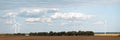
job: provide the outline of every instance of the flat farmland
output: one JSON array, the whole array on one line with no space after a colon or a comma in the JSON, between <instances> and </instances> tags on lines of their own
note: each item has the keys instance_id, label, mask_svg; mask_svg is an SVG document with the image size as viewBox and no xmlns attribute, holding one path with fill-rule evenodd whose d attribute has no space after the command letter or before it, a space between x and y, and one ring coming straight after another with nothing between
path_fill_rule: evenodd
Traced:
<instances>
[{"instance_id":1,"label":"flat farmland","mask_svg":"<svg viewBox=\"0 0 120 40\"><path fill-rule=\"evenodd\" d=\"M95 34L95 36L111 36L116 37L120 35L120 34Z\"/></svg>"},{"instance_id":2,"label":"flat farmland","mask_svg":"<svg viewBox=\"0 0 120 40\"><path fill-rule=\"evenodd\" d=\"M95 36L0 36L0 40L120 40L120 37L105 37L101 36L103 37Z\"/></svg>"}]
</instances>

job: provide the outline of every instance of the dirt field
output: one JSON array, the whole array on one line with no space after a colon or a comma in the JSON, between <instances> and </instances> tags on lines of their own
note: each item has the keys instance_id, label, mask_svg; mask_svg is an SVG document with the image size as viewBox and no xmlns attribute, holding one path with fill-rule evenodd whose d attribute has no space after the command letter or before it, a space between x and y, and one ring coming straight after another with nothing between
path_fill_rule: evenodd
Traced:
<instances>
[{"instance_id":1,"label":"dirt field","mask_svg":"<svg viewBox=\"0 0 120 40\"><path fill-rule=\"evenodd\" d=\"M111 36L116 37L120 35L120 34L95 34L95 36Z\"/></svg>"},{"instance_id":2,"label":"dirt field","mask_svg":"<svg viewBox=\"0 0 120 40\"><path fill-rule=\"evenodd\" d=\"M120 37L102 37L90 36L0 36L0 40L120 40Z\"/></svg>"}]
</instances>

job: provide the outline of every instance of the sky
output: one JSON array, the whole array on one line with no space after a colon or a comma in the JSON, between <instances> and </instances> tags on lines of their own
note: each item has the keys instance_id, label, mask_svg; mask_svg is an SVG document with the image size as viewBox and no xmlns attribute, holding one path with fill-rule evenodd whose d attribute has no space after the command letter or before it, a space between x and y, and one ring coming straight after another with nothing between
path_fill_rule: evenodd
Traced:
<instances>
[{"instance_id":1,"label":"sky","mask_svg":"<svg viewBox=\"0 0 120 40\"><path fill-rule=\"evenodd\" d=\"M53 31L57 32L64 31L79 31L79 30L83 31L87 31L102 32L120 32L120 17L119 19L120 12L120 8L118 7L120 7L119 3L120 5L120 0L0 0L0 33L21 33L38 32L46 32Z\"/></svg>"}]
</instances>

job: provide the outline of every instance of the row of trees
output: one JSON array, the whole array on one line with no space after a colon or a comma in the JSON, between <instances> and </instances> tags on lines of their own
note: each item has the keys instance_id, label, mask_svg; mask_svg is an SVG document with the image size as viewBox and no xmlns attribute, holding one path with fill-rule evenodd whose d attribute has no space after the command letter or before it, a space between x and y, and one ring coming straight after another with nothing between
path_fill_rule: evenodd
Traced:
<instances>
[{"instance_id":1,"label":"row of trees","mask_svg":"<svg viewBox=\"0 0 120 40\"><path fill-rule=\"evenodd\" d=\"M28 34L26 34L18 33L13 35L24 35L29 36L27 35L32 36L93 36L94 34L94 32L90 31L77 31L79 32L74 31L64 32L55 32L52 31L48 32L33 32L35 33L32 32Z\"/></svg>"}]
</instances>

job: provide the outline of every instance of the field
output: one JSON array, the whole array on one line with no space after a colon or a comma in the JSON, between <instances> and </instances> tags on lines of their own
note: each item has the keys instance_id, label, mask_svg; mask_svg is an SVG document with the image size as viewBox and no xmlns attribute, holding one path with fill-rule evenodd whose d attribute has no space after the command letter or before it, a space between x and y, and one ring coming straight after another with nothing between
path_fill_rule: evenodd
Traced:
<instances>
[{"instance_id":1,"label":"field","mask_svg":"<svg viewBox=\"0 0 120 40\"><path fill-rule=\"evenodd\" d=\"M120 37L107 37L109 36L105 37L101 36L103 37L99 36L0 36L0 40L120 40Z\"/></svg>"},{"instance_id":2,"label":"field","mask_svg":"<svg viewBox=\"0 0 120 40\"><path fill-rule=\"evenodd\" d=\"M114 36L115 37L120 35L120 34L95 34L95 36Z\"/></svg>"}]
</instances>

